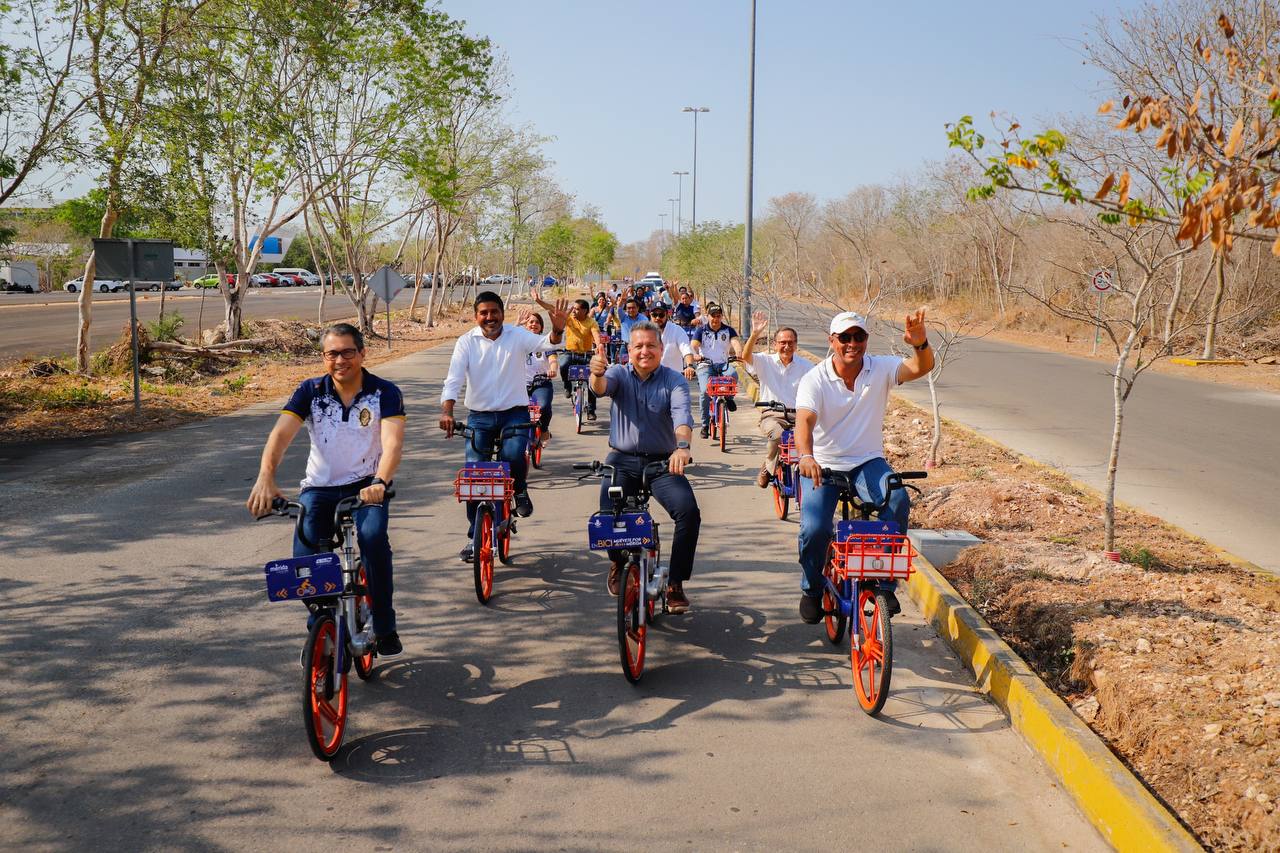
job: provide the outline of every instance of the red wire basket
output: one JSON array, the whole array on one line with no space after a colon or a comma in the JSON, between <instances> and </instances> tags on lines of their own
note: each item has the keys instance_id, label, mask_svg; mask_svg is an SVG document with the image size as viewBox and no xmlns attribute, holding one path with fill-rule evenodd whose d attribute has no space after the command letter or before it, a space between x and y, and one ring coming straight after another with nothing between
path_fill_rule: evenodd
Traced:
<instances>
[{"instance_id":1,"label":"red wire basket","mask_svg":"<svg viewBox=\"0 0 1280 853\"><path fill-rule=\"evenodd\" d=\"M798 463L793 433L786 431L779 443L780 459L783 464L789 465Z\"/></svg>"},{"instance_id":2,"label":"red wire basket","mask_svg":"<svg viewBox=\"0 0 1280 853\"><path fill-rule=\"evenodd\" d=\"M736 395L738 388L738 382L736 377L728 376L709 377L707 387L707 394L711 396L723 396L728 397Z\"/></svg>"},{"instance_id":3,"label":"red wire basket","mask_svg":"<svg viewBox=\"0 0 1280 853\"><path fill-rule=\"evenodd\" d=\"M873 579L906 580L914 571L913 561L917 553L907 536L892 534L852 534L845 539L834 543L836 570L838 580L847 578L856 580Z\"/></svg>"},{"instance_id":4,"label":"red wire basket","mask_svg":"<svg viewBox=\"0 0 1280 853\"><path fill-rule=\"evenodd\" d=\"M460 502L489 500L504 502L512 498L514 487L513 478L505 471L499 468L481 468L465 467L459 471L454 483L456 499Z\"/></svg>"}]
</instances>

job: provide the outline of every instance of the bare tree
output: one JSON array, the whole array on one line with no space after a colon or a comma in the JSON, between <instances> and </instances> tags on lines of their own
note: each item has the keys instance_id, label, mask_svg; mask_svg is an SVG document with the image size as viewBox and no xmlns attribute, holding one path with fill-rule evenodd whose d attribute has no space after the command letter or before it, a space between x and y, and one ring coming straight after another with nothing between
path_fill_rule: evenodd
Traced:
<instances>
[{"instance_id":1,"label":"bare tree","mask_svg":"<svg viewBox=\"0 0 1280 853\"><path fill-rule=\"evenodd\" d=\"M776 217L790 242L792 251L792 263L791 276L796 293L800 292L804 276L802 272L801 255L807 241L819 219L819 210L815 196L811 193L793 192L769 199L768 207L771 213Z\"/></svg>"}]
</instances>

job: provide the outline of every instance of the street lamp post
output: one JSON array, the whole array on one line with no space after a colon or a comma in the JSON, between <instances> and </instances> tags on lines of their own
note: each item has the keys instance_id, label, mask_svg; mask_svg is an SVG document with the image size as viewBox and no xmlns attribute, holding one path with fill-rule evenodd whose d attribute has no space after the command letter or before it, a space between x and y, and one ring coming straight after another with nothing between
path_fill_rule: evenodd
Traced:
<instances>
[{"instance_id":1,"label":"street lamp post","mask_svg":"<svg viewBox=\"0 0 1280 853\"><path fill-rule=\"evenodd\" d=\"M697 136L698 114L709 112L709 108L705 107L696 107L688 106L683 108L681 112L688 112L693 114L694 124L694 138L693 155L692 178L692 191L691 214L692 226L695 231L697 222L696 215L697 144Z\"/></svg>"},{"instance_id":2,"label":"street lamp post","mask_svg":"<svg viewBox=\"0 0 1280 853\"><path fill-rule=\"evenodd\" d=\"M674 229L676 226L676 209L677 199L674 198L667 199L672 206L672 217L670 221L671 227L672 228L671 233L674 240L675 235Z\"/></svg>"},{"instance_id":3,"label":"street lamp post","mask_svg":"<svg viewBox=\"0 0 1280 853\"><path fill-rule=\"evenodd\" d=\"M749 65L747 160L746 203L744 237L744 295L739 328L749 328L751 315L752 243L753 221L753 162L754 116L755 54L756 30L756 0L751 1Z\"/></svg>"},{"instance_id":4,"label":"street lamp post","mask_svg":"<svg viewBox=\"0 0 1280 853\"><path fill-rule=\"evenodd\" d=\"M660 235L666 231L666 225L665 221L668 214L664 212L659 214L660 225L659 232Z\"/></svg>"},{"instance_id":5,"label":"street lamp post","mask_svg":"<svg viewBox=\"0 0 1280 853\"><path fill-rule=\"evenodd\" d=\"M681 231L681 221L683 213L682 198L682 177L690 173L687 171L680 171L676 170L672 174L678 177L678 193L677 197L678 213L676 221L676 231L678 237Z\"/></svg>"}]
</instances>

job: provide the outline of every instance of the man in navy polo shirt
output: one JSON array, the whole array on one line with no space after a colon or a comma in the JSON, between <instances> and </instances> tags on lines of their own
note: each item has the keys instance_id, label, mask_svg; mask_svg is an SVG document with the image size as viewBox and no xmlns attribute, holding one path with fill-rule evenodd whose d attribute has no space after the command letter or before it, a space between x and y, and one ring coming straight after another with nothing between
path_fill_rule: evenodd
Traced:
<instances>
[{"instance_id":1,"label":"man in navy polo shirt","mask_svg":"<svg viewBox=\"0 0 1280 853\"><path fill-rule=\"evenodd\" d=\"M259 474L246 505L255 518L269 513L273 499L284 496L274 479L276 471L290 443L305 424L310 438L310 451L298 501L306 508L304 531L308 539L319 544L327 543L334 532L334 510L339 500L356 495L366 504L354 513L359 548L368 577L372 602L372 626L379 656L392 658L402 652L393 607L392 553L388 537L388 499L385 495L401 460L405 419L403 396L397 386L363 369L365 350L362 332L350 324L340 323L329 327L321 338L326 375L302 381L285 406L268 439L262 455ZM294 556L313 554L295 535Z\"/></svg>"},{"instance_id":2,"label":"man in navy polo shirt","mask_svg":"<svg viewBox=\"0 0 1280 853\"><path fill-rule=\"evenodd\" d=\"M723 322L723 308L715 303L707 303L708 322L697 327L691 338L691 348L698 359L696 370L701 392L700 405L702 425L700 434L703 439L709 437L710 416L710 397L707 392L710 378L731 374L728 360L730 355L737 356L740 351L741 342L737 333L733 328ZM724 402L730 412L737 410L734 397L727 397Z\"/></svg>"}]
</instances>

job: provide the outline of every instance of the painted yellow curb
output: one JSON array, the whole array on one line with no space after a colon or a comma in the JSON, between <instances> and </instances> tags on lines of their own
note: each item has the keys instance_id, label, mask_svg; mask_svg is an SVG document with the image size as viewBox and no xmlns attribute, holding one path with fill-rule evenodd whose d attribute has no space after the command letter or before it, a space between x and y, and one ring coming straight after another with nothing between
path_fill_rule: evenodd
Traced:
<instances>
[{"instance_id":1,"label":"painted yellow curb","mask_svg":"<svg viewBox=\"0 0 1280 853\"><path fill-rule=\"evenodd\" d=\"M1007 715L1012 726L1051 768L1088 820L1117 851L1198 851L1203 849L1197 841L1100 740L999 636L995 631L923 557L918 556L908 590L926 618L973 673L979 689L988 694Z\"/></svg>"},{"instance_id":2,"label":"painted yellow curb","mask_svg":"<svg viewBox=\"0 0 1280 853\"><path fill-rule=\"evenodd\" d=\"M1228 359L1200 359L1179 357L1169 359L1172 363L1189 366L1241 365L1245 364L1244 360Z\"/></svg>"}]
</instances>

